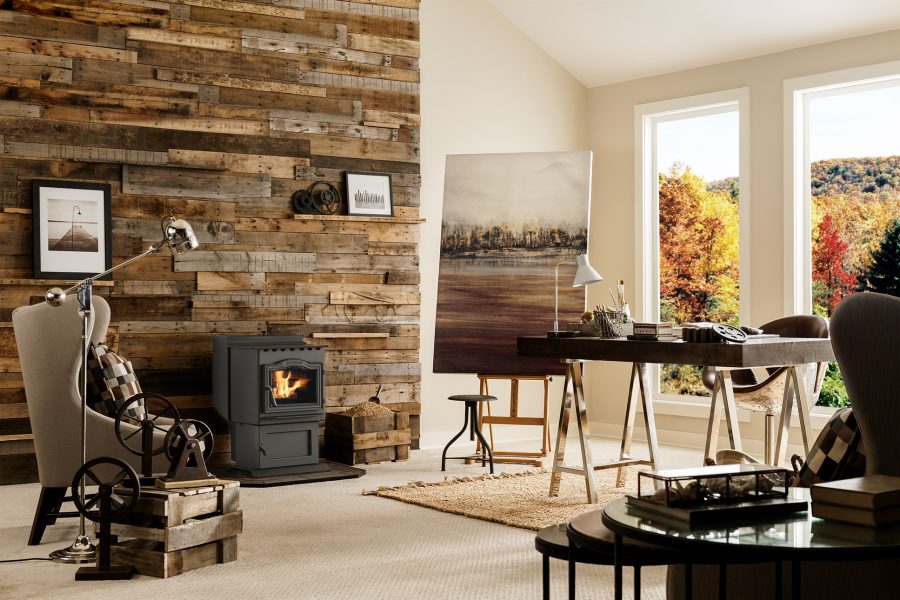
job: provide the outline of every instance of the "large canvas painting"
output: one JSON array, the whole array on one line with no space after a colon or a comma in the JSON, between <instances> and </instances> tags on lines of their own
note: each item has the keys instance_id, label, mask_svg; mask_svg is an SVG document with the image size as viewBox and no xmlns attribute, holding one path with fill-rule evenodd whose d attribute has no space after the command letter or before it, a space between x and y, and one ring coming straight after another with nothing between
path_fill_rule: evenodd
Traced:
<instances>
[{"instance_id":1,"label":"large canvas painting","mask_svg":"<svg viewBox=\"0 0 900 600\"><path fill-rule=\"evenodd\" d=\"M446 163L434 355L434 372L524 375L562 374L565 368L556 360L519 357L516 352L517 336L544 335L554 326L554 267L559 263L560 329L568 322L577 322L584 309L584 288L572 288L576 254L586 253L591 174L591 152L567 152L472 155L448 155Z\"/></svg>"}]
</instances>

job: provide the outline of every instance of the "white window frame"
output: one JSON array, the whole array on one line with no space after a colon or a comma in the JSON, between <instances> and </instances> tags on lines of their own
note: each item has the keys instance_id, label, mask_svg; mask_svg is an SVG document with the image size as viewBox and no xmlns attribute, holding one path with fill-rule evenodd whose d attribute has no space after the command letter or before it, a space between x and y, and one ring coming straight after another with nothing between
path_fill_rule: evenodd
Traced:
<instances>
[{"instance_id":1,"label":"white window frame","mask_svg":"<svg viewBox=\"0 0 900 600\"><path fill-rule=\"evenodd\" d=\"M749 183L750 149L750 93L749 86L728 90L644 104L635 105L635 279L635 297L637 304L633 317L638 320L656 320L659 313L659 240L657 140L656 126L662 122L723 113L737 110L739 117L739 251L740 285L739 312L741 320L746 319L750 305L750 259L749 210L751 195ZM659 393L658 366L654 366L650 374L651 396L660 413L708 418L708 397L700 398Z\"/></svg>"},{"instance_id":2,"label":"white window frame","mask_svg":"<svg viewBox=\"0 0 900 600\"><path fill-rule=\"evenodd\" d=\"M811 100L850 92L863 91L900 85L900 61L892 62L784 80L784 214L785 263L784 268L785 314L812 314L811 197L809 139L809 108Z\"/></svg>"}]
</instances>

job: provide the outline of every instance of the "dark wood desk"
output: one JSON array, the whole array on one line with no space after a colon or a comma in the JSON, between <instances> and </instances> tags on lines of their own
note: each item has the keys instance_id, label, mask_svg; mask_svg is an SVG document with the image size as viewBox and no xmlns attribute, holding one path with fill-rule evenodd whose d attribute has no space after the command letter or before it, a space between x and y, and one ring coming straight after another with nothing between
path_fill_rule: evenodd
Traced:
<instances>
[{"instance_id":1,"label":"dark wood desk","mask_svg":"<svg viewBox=\"0 0 900 600\"><path fill-rule=\"evenodd\" d=\"M826 362L834 360L830 339L792 338L775 337L749 340L743 344L719 343L687 343L679 341L631 341L624 338L608 339L585 337L560 338L520 337L518 341L518 354L528 356L557 358L568 363L557 438L553 460L550 495L557 495L561 473L566 472L584 475L589 503L596 503L597 497L593 475L594 470L618 467L617 485L621 485L622 467L635 464L648 464L656 468L658 445L654 418L647 380L647 364L673 364L704 365L716 368L716 378L711 400L705 456L714 455L722 409L724 409L731 447L740 450L741 445L731 377L732 369L780 366L788 366L784 398L777 435L775 463L780 463L785 453L793 403L796 397L799 416L803 425L803 444L808 452L809 411L808 394L800 366L807 363ZM619 460L611 463L595 466L591 455L586 404L584 397L580 362L586 360L595 360L633 363ZM565 467L565 444L570 413L574 400L582 458L581 467ZM630 453L638 396L641 402L648 441L649 460L632 459ZM570 381L573 389L572 398L568 395Z\"/></svg>"}]
</instances>

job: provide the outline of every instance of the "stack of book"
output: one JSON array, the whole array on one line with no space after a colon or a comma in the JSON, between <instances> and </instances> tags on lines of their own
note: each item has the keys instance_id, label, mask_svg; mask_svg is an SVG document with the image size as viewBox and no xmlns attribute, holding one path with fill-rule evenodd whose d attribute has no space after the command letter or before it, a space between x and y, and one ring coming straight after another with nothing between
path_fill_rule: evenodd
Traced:
<instances>
[{"instance_id":1,"label":"stack of book","mask_svg":"<svg viewBox=\"0 0 900 600\"><path fill-rule=\"evenodd\" d=\"M673 322L647 323L633 322L633 332L627 339L642 340L669 341L679 339L675 335Z\"/></svg>"},{"instance_id":2,"label":"stack of book","mask_svg":"<svg viewBox=\"0 0 900 600\"><path fill-rule=\"evenodd\" d=\"M900 523L900 477L880 475L873 475L825 483L815 484L811 487L812 511L814 517L874 527L883 526Z\"/></svg>"}]
</instances>

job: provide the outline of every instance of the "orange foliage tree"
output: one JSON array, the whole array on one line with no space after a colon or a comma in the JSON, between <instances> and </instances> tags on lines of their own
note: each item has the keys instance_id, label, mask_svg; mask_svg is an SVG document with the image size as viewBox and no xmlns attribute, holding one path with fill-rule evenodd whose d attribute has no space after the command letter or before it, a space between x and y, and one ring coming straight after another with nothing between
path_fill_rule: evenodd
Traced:
<instances>
[{"instance_id":1,"label":"orange foliage tree","mask_svg":"<svg viewBox=\"0 0 900 600\"><path fill-rule=\"evenodd\" d=\"M738 317L738 200L725 190L708 190L704 180L687 169L681 170L675 165L667 176L661 173L659 183L659 235L661 318L680 322L707 321L736 323Z\"/></svg>"}]
</instances>

